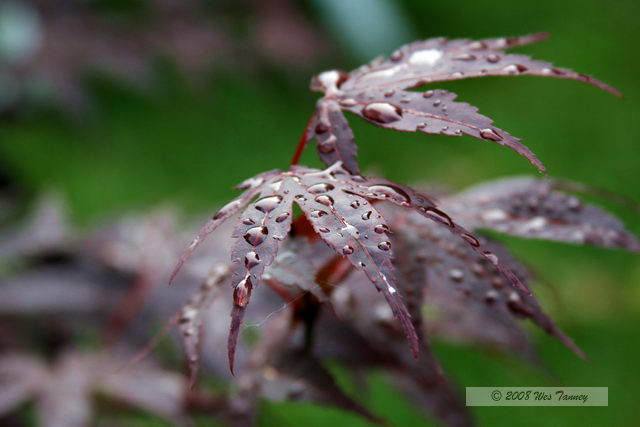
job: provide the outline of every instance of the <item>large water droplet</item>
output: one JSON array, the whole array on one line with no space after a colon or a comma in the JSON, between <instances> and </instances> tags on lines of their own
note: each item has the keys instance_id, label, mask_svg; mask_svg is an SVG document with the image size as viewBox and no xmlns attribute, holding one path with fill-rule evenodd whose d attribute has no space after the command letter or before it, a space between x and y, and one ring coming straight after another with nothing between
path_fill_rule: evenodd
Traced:
<instances>
[{"instance_id":1,"label":"large water droplet","mask_svg":"<svg viewBox=\"0 0 640 427\"><path fill-rule=\"evenodd\" d=\"M275 209L282 200L282 196L271 196L260 199L256 202L254 206L257 210L262 212L266 214L270 212Z\"/></svg>"},{"instance_id":2,"label":"large water droplet","mask_svg":"<svg viewBox=\"0 0 640 427\"><path fill-rule=\"evenodd\" d=\"M328 206L332 206L334 202L333 198L327 195L320 195L315 198L315 201L323 205Z\"/></svg>"},{"instance_id":3,"label":"large water droplet","mask_svg":"<svg viewBox=\"0 0 640 427\"><path fill-rule=\"evenodd\" d=\"M403 190L401 188L389 185L373 185L368 188L374 195L397 202L404 205L409 205L410 199L409 195Z\"/></svg>"},{"instance_id":4,"label":"large water droplet","mask_svg":"<svg viewBox=\"0 0 640 427\"><path fill-rule=\"evenodd\" d=\"M251 293L253 286L249 276L246 276L235 288L233 297L235 305L242 307L246 307L249 303Z\"/></svg>"},{"instance_id":5,"label":"large water droplet","mask_svg":"<svg viewBox=\"0 0 640 427\"><path fill-rule=\"evenodd\" d=\"M354 253L354 248L348 245L345 245L342 249L342 254L346 256Z\"/></svg>"},{"instance_id":6,"label":"large water droplet","mask_svg":"<svg viewBox=\"0 0 640 427\"><path fill-rule=\"evenodd\" d=\"M381 123L389 123L397 121L402 118L402 111L400 107L386 102L374 102L365 106L362 113L368 119Z\"/></svg>"},{"instance_id":7,"label":"large water droplet","mask_svg":"<svg viewBox=\"0 0 640 427\"><path fill-rule=\"evenodd\" d=\"M254 251L249 251L245 257L245 265L247 269L250 269L254 267L260 263L260 258L258 254Z\"/></svg>"},{"instance_id":8,"label":"large water droplet","mask_svg":"<svg viewBox=\"0 0 640 427\"><path fill-rule=\"evenodd\" d=\"M480 136L485 139L488 139L494 141L501 141L503 138L499 135L492 129L488 128L480 130Z\"/></svg>"},{"instance_id":9,"label":"large water droplet","mask_svg":"<svg viewBox=\"0 0 640 427\"><path fill-rule=\"evenodd\" d=\"M377 246L380 250L387 251L391 248L391 243L388 241L384 241L380 243Z\"/></svg>"},{"instance_id":10,"label":"large water droplet","mask_svg":"<svg viewBox=\"0 0 640 427\"><path fill-rule=\"evenodd\" d=\"M246 241L253 246L257 246L264 242L265 238L268 233L267 227L261 226L256 226L258 227L253 227L247 230L246 234L243 236Z\"/></svg>"},{"instance_id":11,"label":"large water droplet","mask_svg":"<svg viewBox=\"0 0 640 427\"><path fill-rule=\"evenodd\" d=\"M312 185L308 188L308 192L312 194L320 194L325 193L334 189L335 188L332 184L326 183L320 183Z\"/></svg>"},{"instance_id":12,"label":"large water droplet","mask_svg":"<svg viewBox=\"0 0 640 427\"><path fill-rule=\"evenodd\" d=\"M361 216L363 220L369 220L371 218L372 212L373 211L368 211L364 213L363 212L362 216Z\"/></svg>"},{"instance_id":13,"label":"large water droplet","mask_svg":"<svg viewBox=\"0 0 640 427\"><path fill-rule=\"evenodd\" d=\"M355 200L351 202L350 206L354 209L356 209L360 207L360 202L356 200Z\"/></svg>"}]
</instances>

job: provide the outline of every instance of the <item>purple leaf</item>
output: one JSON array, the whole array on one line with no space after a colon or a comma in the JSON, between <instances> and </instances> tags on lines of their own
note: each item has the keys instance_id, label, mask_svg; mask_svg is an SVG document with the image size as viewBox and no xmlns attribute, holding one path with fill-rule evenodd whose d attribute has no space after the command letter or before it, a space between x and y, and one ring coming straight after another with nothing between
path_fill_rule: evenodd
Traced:
<instances>
[{"instance_id":1,"label":"purple leaf","mask_svg":"<svg viewBox=\"0 0 640 427\"><path fill-rule=\"evenodd\" d=\"M450 136L460 136L464 134L486 141L492 141L510 148L526 158L540 170L544 172L545 168L533 153L516 138L502 130L491 126L492 120L478 113L478 109L466 103L454 102L456 94L442 90L429 90L422 93L409 91L382 91L378 88L373 88L360 93L353 98L357 103L352 106L345 106L344 109L358 115L373 124L384 128L408 132L421 132L429 134L442 134Z\"/></svg>"},{"instance_id":2,"label":"purple leaf","mask_svg":"<svg viewBox=\"0 0 640 427\"><path fill-rule=\"evenodd\" d=\"M343 161L346 168L354 174L359 173L355 158L357 149L353 141L353 136L344 117L339 113L339 109L347 110L380 127L402 131L459 136L464 134L509 147L525 157L540 170L544 172L545 168L533 153L516 138L502 130L491 126L492 120L477 113L477 109L465 103L454 102L455 94L440 90L429 90L421 94L409 90L435 82L455 80L474 77L516 75L534 75L583 81L615 94L620 94L617 90L591 77L519 54L507 54L502 50L539 41L546 37L545 32L522 37L490 39L475 41L465 39L455 40L437 38L411 43L395 51L388 60L378 59L347 74L337 70L326 71L313 78L311 88L325 94L317 103L313 127L322 132L309 132L308 139L316 138L321 159L329 165L338 160Z\"/></svg>"},{"instance_id":3,"label":"purple leaf","mask_svg":"<svg viewBox=\"0 0 640 427\"><path fill-rule=\"evenodd\" d=\"M578 244L589 244L599 246L620 248L636 252L640 250L640 243L635 236L627 231L619 220L600 208L581 202L578 198L556 191L554 181L528 178L512 178L484 184L448 199L444 203L451 212L464 223L473 228L487 228L521 237L554 240Z\"/></svg>"}]
</instances>

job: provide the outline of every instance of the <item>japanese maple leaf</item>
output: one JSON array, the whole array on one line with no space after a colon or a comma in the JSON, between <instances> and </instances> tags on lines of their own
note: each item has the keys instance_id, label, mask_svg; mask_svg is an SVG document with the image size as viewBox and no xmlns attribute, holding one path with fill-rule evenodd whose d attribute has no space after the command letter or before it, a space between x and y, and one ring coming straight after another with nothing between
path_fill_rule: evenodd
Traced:
<instances>
[{"instance_id":1,"label":"japanese maple leaf","mask_svg":"<svg viewBox=\"0 0 640 427\"><path fill-rule=\"evenodd\" d=\"M522 37L491 39L475 41L466 39L452 40L437 38L414 42L399 48L387 59L378 59L349 73L336 70L321 73L312 80L311 89L325 93L319 101L302 139L303 145L315 137L320 158L328 165L340 160L351 173L358 174L359 169L356 159L357 149L352 132L343 113L348 111L379 127L400 131L457 136L466 135L507 146L525 157L541 171L546 170L535 155L515 137L492 125L492 120L478 113L477 108L466 103L455 101L457 94L434 88L423 92L409 90L436 82L488 76L533 75L578 80L591 84L618 95L617 90L588 76L519 54L506 54L504 49L535 42L545 38L547 34L541 33Z\"/></svg>"},{"instance_id":2,"label":"japanese maple leaf","mask_svg":"<svg viewBox=\"0 0 640 427\"><path fill-rule=\"evenodd\" d=\"M493 266L457 240L414 213L404 214L389 219L391 226L398 230L394 236L396 248L404 248L398 255L398 262L408 263L415 270L424 272L424 280L408 280L410 285L425 288L425 303L437 307L440 317L436 326L446 335L492 344L518 351L531 359L535 359L531 345L515 319L527 318L558 339L583 358L585 354L562 332L544 312L535 298L509 286ZM510 178L482 184L464 192L441 199L442 206L470 229L487 228L521 237L543 239L624 249L636 252L640 251L640 244L635 236L626 230L622 222L599 207L584 203L577 197L560 192L556 181L546 179ZM532 274L518 262L502 245L483 237L479 237L483 245L489 248L528 286ZM412 293L404 292L407 303L422 304L421 300L413 302ZM398 288L410 286L398 280Z\"/></svg>"},{"instance_id":3,"label":"japanese maple leaf","mask_svg":"<svg viewBox=\"0 0 640 427\"><path fill-rule=\"evenodd\" d=\"M369 179L352 175L338 162L324 171L296 166L285 172L275 170L261 174L242 183L239 187L245 190L243 194L226 205L205 224L179 261L172 275L174 278L185 261L202 240L228 218L244 209L233 233L235 240L231 252L233 264L231 279L234 295L234 305L228 343L230 368L232 372L236 344L241 323L253 289L258 285L266 268L276 258L281 241L287 237L291 227L293 202L299 206L319 237L340 255L346 257L356 270L363 271L370 282L383 294L409 340L413 354L418 356L418 339L409 314L395 286L395 275L392 263L393 253L388 235L390 230L383 217L371 204L371 200L384 200L405 208L410 208L456 235L476 253L490 261L513 285L527 291L516 276L501 264L497 256L482 246L474 236L437 208L430 199L408 187L382 179Z\"/></svg>"}]
</instances>

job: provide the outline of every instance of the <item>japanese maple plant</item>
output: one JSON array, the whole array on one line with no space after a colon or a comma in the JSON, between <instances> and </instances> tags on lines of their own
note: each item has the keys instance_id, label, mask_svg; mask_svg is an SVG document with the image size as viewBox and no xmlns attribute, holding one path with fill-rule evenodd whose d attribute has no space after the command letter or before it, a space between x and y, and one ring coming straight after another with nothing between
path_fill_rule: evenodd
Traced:
<instances>
[{"instance_id":1,"label":"japanese maple plant","mask_svg":"<svg viewBox=\"0 0 640 427\"><path fill-rule=\"evenodd\" d=\"M197 370L202 314L222 285L230 287L233 305L228 338L228 359L232 374L239 334L254 290L265 284L286 302L264 326L259 344L249 349L250 355L240 372L238 399L253 402L268 381L282 377L301 381L314 399L353 411L380 423L381 419L339 390L322 360L336 359L355 370L386 369L397 382L444 424L467 425L471 419L430 351L426 335L433 329L535 358L532 346L517 319L528 318L583 358L585 353L548 318L528 288L531 275L501 244L478 233L477 229L488 229L517 236L639 250L640 244L615 217L566 193L579 187L545 177L508 179L484 184L457 195L440 195L438 200L409 186L380 178L363 176L357 161L357 144L344 112L350 113L376 126L397 131L472 137L506 146L529 160L539 171L546 172L542 162L517 138L495 126L472 105L456 101L457 94L435 88L435 83L473 77L530 75L579 80L618 95L613 88L589 76L504 50L542 40L545 33L521 37L478 40L436 38L409 44L393 52L388 59L380 58L349 73L337 70L323 72L312 79L311 88L322 94L299 142L289 169L266 171L239 184L240 196L224 206L202 228L177 263L172 280L195 249L226 220L237 215L229 265L220 265L198 293L183 308L175 320L183 335L193 381ZM319 156L328 167L322 171L297 164L304 148L314 139ZM435 304L439 314L432 325L424 324L422 305ZM294 218L294 204L303 212ZM380 293L387 302L382 307Z\"/></svg>"}]
</instances>

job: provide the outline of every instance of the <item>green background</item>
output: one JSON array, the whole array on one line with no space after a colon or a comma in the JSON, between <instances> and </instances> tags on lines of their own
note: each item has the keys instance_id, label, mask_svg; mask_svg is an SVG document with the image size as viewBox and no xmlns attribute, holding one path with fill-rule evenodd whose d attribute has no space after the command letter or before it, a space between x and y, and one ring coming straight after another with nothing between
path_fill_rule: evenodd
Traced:
<instances>
[{"instance_id":1,"label":"green background","mask_svg":"<svg viewBox=\"0 0 640 427\"><path fill-rule=\"evenodd\" d=\"M86 82L94 106L90 113L71 115L49 106L31 106L16 116L0 121L0 164L28 197L26 203L44 190L57 189L68 199L75 221L88 226L130 209L145 209L166 201L174 201L189 215L210 211L235 194L231 187L246 178L268 169L286 167L317 96L307 90L310 75L324 68L351 68L361 63L364 52L346 34L329 2L302 2L303 10L329 35L336 56L325 58L318 69L289 70L272 63L257 70L219 69L197 88L185 80L169 60L156 61L151 89L142 90L131 83L102 74L88 75ZM458 0L454 2L408 1L392 2L398 15L362 31L361 38L375 40L380 28L397 29L390 34L401 42L437 36L477 38L551 31L551 40L517 50L595 76L623 91L623 100L578 82L530 77L485 78L437 85L459 93L459 99L477 106L500 127L521 138L547 166L551 176L574 180L615 191L640 201L640 154L636 129L640 115L639 1L549 0L522 2ZM539 271L547 284L539 291L547 309L592 359L581 361L551 338L535 332L549 374L529 367L512 358L439 342L434 344L441 361L460 386L526 386L553 385L609 387L609 408L474 408L479 425L640 425L640 383L638 325L640 318L640 269L637 256L617 251L508 239L514 250ZM467 137L457 138L393 133L372 127L355 118L350 120L360 147L362 168L379 172L394 180L410 183L432 182L456 190L486 179L537 172L525 160L509 150ZM368 425L354 416L312 405L264 403L260 425L287 426ZM429 422L378 375L373 375L371 395L362 397L374 411L397 425L423 425ZM613 208L636 233L640 230L638 216ZM311 146L302 158L306 164L320 165ZM394 47L381 42L380 54Z\"/></svg>"}]
</instances>

